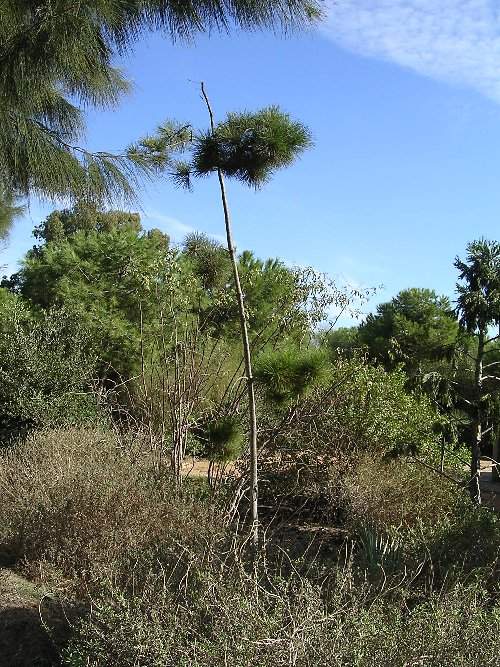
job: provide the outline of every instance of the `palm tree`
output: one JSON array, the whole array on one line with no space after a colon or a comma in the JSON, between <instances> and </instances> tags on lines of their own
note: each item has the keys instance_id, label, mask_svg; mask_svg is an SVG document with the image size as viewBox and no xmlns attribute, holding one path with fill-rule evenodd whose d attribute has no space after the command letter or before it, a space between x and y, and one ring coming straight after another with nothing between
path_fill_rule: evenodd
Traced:
<instances>
[{"instance_id":1,"label":"palm tree","mask_svg":"<svg viewBox=\"0 0 500 667\"><path fill-rule=\"evenodd\" d=\"M490 327L495 326L500 327L500 243L481 239L467 244L467 254L465 262L456 257L454 265L459 271L459 281L456 288L458 294L456 310L462 327L470 334L475 335L477 342L477 349L474 360L474 397L472 403L474 411L473 429L471 445L471 472L470 491L472 500L477 504L481 503L479 480L479 468L483 435L484 403L487 397L498 381L498 376L489 374L488 370L498 362L485 363L489 344L498 339L500 335L489 335Z\"/></svg>"}]
</instances>

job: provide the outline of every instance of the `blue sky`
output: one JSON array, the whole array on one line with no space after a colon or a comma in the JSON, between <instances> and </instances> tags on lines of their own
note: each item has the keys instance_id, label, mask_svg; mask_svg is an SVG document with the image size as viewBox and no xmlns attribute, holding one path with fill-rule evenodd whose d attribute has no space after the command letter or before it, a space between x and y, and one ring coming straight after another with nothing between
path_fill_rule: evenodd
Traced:
<instances>
[{"instance_id":1,"label":"blue sky","mask_svg":"<svg viewBox=\"0 0 500 667\"><path fill-rule=\"evenodd\" d=\"M250 248L261 257L278 256L288 262L313 266L341 281L366 286L385 285L370 307L409 286L430 287L453 297L455 278L452 259L463 252L467 242L481 236L500 239L500 14L491 0L339 0L329 7L327 20L317 31L285 38L262 32L201 36L192 45L172 44L158 35L146 38L122 65L134 83L133 91L114 112L89 113L87 144L92 149L118 150L169 116L205 128L207 119L196 81L205 80L217 116L230 110L253 109L276 103L310 127L316 144L300 161L276 176L262 191L254 192L232 182L228 187L238 249ZM160 181L148 187L140 200L145 227L158 226L178 241L192 228L222 236L223 226L215 181L199 182L191 194ZM0 259L10 272L33 241L30 230L54 206L32 201L26 217L18 222Z\"/></svg>"}]
</instances>

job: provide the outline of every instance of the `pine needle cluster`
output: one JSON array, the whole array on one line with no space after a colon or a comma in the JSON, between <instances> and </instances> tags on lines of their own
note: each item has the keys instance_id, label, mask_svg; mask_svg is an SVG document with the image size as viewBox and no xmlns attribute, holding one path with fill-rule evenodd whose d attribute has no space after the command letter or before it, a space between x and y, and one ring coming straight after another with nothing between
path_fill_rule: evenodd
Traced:
<instances>
[{"instance_id":1,"label":"pine needle cluster","mask_svg":"<svg viewBox=\"0 0 500 667\"><path fill-rule=\"evenodd\" d=\"M170 122L159 127L156 134L141 141L135 150L161 171L167 171L174 182L179 186L191 189L193 178L205 177L218 171L247 185L258 188L265 184L278 169L288 166L304 151L312 145L311 135L307 127L300 122L294 120L277 106L272 106L253 112L229 113L226 118L212 129L196 132Z\"/></svg>"},{"instance_id":2,"label":"pine needle cluster","mask_svg":"<svg viewBox=\"0 0 500 667\"><path fill-rule=\"evenodd\" d=\"M24 207L17 205L16 201L12 194L4 191L0 187L0 243L6 239L13 221L16 217L22 214Z\"/></svg>"},{"instance_id":3,"label":"pine needle cluster","mask_svg":"<svg viewBox=\"0 0 500 667\"><path fill-rule=\"evenodd\" d=\"M278 406L285 406L294 400L308 393L311 389L324 381L328 373L328 361L323 350L313 349L300 350L292 348L283 350L273 351L265 353L256 360L254 370L255 378L263 388L267 399Z\"/></svg>"},{"instance_id":4,"label":"pine needle cluster","mask_svg":"<svg viewBox=\"0 0 500 667\"><path fill-rule=\"evenodd\" d=\"M257 188L266 183L277 169L290 165L298 155L311 145L311 139L308 129L301 123L293 120L277 106L271 106L256 112L229 113L225 121L217 126L214 133L210 132L201 135L195 143L193 151L193 168L197 176L208 175L218 168L227 176L235 178L246 184Z\"/></svg>"},{"instance_id":5,"label":"pine needle cluster","mask_svg":"<svg viewBox=\"0 0 500 667\"><path fill-rule=\"evenodd\" d=\"M205 425L199 429L197 434L200 441L203 443L205 456L211 461L217 463L227 463L236 460L241 454L245 437L240 421L237 416L231 415L226 415L216 419L207 421Z\"/></svg>"}]
</instances>

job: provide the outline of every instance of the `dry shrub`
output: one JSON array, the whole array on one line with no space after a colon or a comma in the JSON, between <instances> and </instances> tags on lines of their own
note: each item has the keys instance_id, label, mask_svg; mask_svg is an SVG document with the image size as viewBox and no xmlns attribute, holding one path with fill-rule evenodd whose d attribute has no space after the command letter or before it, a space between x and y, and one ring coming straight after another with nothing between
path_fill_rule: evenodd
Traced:
<instances>
[{"instance_id":1,"label":"dry shrub","mask_svg":"<svg viewBox=\"0 0 500 667\"><path fill-rule=\"evenodd\" d=\"M361 523L380 530L386 530L397 526L411 527L422 521L425 525L435 525L441 521L444 513L449 512L454 505L460 492L453 483L422 467L418 463L408 459L387 460L365 454L358 459L344 480L344 490L349 520L354 525Z\"/></svg>"},{"instance_id":2,"label":"dry shrub","mask_svg":"<svg viewBox=\"0 0 500 667\"><path fill-rule=\"evenodd\" d=\"M162 547L178 541L188 545L206 542L216 538L219 523L215 507L199 501L193 493L176 490L167 471L156 473L146 456L139 460L120 448L113 435L107 432L74 429L47 431L33 435L26 444L3 452L0 459L0 542L2 551L14 562L21 560L31 564L43 562L58 569L65 577L95 579L112 571L117 580L140 550Z\"/></svg>"},{"instance_id":3,"label":"dry shrub","mask_svg":"<svg viewBox=\"0 0 500 667\"><path fill-rule=\"evenodd\" d=\"M480 581L492 590L500 590L500 517L490 510L472 505L467 492L448 480L410 460L383 461L366 456L360 460L357 466L344 480L347 521L351 533L362 548L358 555L359 565L367 567L374 564L380 572L380 565L385 568L389 554L392 569L403 571L417 568L421 575L417 580L434 590L442 586L452 586L464 581Z\"/></svg>"},{"instance_id":4,"label":"dry shrub","mask_svg":"<svg viewBox=\"0 0 500 667\"><path fill-rule=\"evenodd\" d=\"M286 578L259 570L256 578L248 576L242 568L234 565L211 567L202 571L194 563L182 579L182 585L171 586L169 572L152 576L144 587L132 597L118 589L107 588L89 616L82 623L66 651L64 664L73 667L218 667L225 665L236 667L350 667L389 667L417 665L432 667L468 667L472 665L496 667L500 665L495 644L500 627L499 609L492 604L486 592L479 587L461 586L445 594L430 595L427 601L408 606L408 590L370 590L360 581L354 586L350 570L333 573L318 584L293 573Z\"/></svg>"},{"instance_id":5,"label":"dry shrub","mask_svg":"<svg viewBox=\"0 0 500 667\"><path fill-rule=\"evenodd\" d=\"M23 559L31 566L53 567L80 585L76 592L91 591L91 602L64 653L64 664L73 667L205 667L218 666L305 667L425 665L443 667L478 665L500 667L496 642L500 628L500 615L493 596L476 583L461 582L423 597L411 575L393 577L389 583L371 583L351 564L343 567L320 566L316 576L301 574L293 562L285 572L264 559L253 572L243 565L238 550L228 552L216 507L198 494L177 490L165 475L157 475L146 461L135 460L119 447L113 436L103 431L49 431L33 436L25 445L3 453L0 462L0 541L14 559ZM361 497L357 506L351 497L351 514L387 526L412 517L410 504L403 514L390 505L400 503L409 486L415 505L434 489L433 503L448 502L433 485L403 474L402 462L375 469L371 462L360 461L358 476L348 481ZM427 509L426 521L436 516Z\"/></svg>"},{"instance_id":6,"label":"dry shrub","mask_svg":"<svg viewBox=\"0 0 500 667\"><path fill-rule=\"evenodd\" d=\"M357 459L368 454L403 456L421 449L434 451L439 444L435 429L442 419L426 396L407 391L407 378L401 368L391 372L371 365L363 358L337 359L330 369L330 378L296 401L272 410L263 405L259 431L263 452L261 459L262 481L260 487L265 506L290 506L296 515L304 514L303 509L323 522L339 521L343 514L343 501L339 495L342 479L349 469L358 465ZM362 498L370 484L360 480Z\"/></svg>"}]
</instances>

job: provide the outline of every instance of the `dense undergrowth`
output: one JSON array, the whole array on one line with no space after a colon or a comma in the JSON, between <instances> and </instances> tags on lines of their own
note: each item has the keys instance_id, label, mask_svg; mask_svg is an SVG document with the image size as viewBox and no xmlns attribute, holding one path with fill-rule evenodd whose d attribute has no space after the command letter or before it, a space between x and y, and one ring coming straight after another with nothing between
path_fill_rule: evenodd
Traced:
<instances>
[{"instance_id":1,"label":"dense undergrowth","mask_svg":"<svg viewBox=\"0 0 500 667\"><path fill-rule=\"evenodd\" d=\"M474 421L472 340L464 341L445 301L428 291L410 290L381 311L372 344L351 331L323 333L318 327L330 309L349 310L360 293L346 291L310 269L290 269L276 259L263 262L246 251L238 257L252 343L258 420L260 545L256 551L249 542L247 397L230 267L225 249L200 235L189 236L182 249L171 247L164 233L142 231L138 215L78 208L54 213L35 231L39 244L28 254L22 270L0 288L0 495L0 563L39 584L62 615L62 625L46 626L63 664L70 667L279 666L500 667L499 516L470 502L465 465ZM490 399L484 413L488 448L498 434L498 404ZM207 459L208 473L183 477L182 465L192 454Z\"/></svg>"},{"instance_id":2,"label":"dense undergrowth","mask_svg":"<svg viewBox=\"0 0 500 667\"><path fill-rule=\"evenodd\" d=\"M315 544L313 538L289 539L278 526L266 532L266 541L253 565L243 531L237 532L225 520L227 489L214 494L202 479L187 479L181 489L175 487L166 470L157 471L146 451L125 449L109 431L65 429L34 434L25 444L3 451L0 468L0 537L3 561L38 580L69 609L78 605L78 615L73 618L69 642L60 645L62 663L73 667L113 665L155 667L170 665L301 665L499 665L500 610L498 600L499 521L492 512L474 509L458 491L405 460L387 462L365 455L341 478L341 493L327 498L340 504L346 539L331 538L331 544Z\"/></svg>"}]
</instances>

